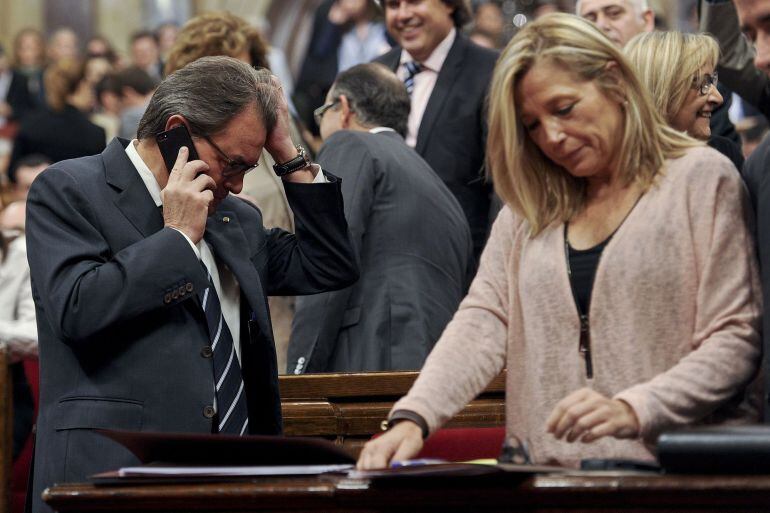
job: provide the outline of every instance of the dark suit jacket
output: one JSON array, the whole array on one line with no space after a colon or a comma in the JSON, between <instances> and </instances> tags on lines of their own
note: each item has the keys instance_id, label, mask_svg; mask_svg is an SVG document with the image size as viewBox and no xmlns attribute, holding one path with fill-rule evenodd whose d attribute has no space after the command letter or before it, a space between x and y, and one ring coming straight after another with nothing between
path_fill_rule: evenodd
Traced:
<instances>
[{"instance_id":1,"label":"dark suit jacket","mask_svg":"<svg viewBox=\"0 0 770 513\"><path fill-rule=\"evenodd\" d=\"M86 116L74 107L68 105L60 112L44 109L37 110L27 115L22 121L14 143L9 169L9 175L13 176L19 159L27 155L38 153L46 156L53 162L96 154L104 150L106 138L104 130L96 125L90 122Z\"/></svg>"},{"instance_id":2,"label":"dark suit jacket","mask_svg":"<svg viewBox=\"0 0 770 513\"><path fill-rule=\"evenodd\" d=\"M337 74L338 66L338 51L344 31L344 27L331 23L328 19L329 12L336 0L324 0L318 5L313 18L313 26L307 52L300 71L292 98L300 119L313 133L318 133L318 128L313 116L313 110L325 103L325 97Z\"/></svg>"},{"instance_id":3,"label":"dark suit jacket","mask_svg":"<svg viewBox=\"0 0 770 513\"><path fill-rule=\"evenodd\" d=\"M747 185L756 216L756 237L764 303L763 330L763 346L764 392L763 396L764 404L764 423L770 423L770 378L767 373L770 368L770 316L768 312L768 303L770 299L770 173L768 169L770 165L770 139L765 138L744 163L742 174Z\"/></svg>"},{"instance_id":4,"label":"dark suit jacket","mask_svg":"<svg viewBox=\"0 0 770 513\"><path fill-rule=\"evenodd\" d=\"M486 240L491 222L490 202L491 186L484 179L484 166L486 135L486 98L498 53L474 44L459 32L440 71L419 128L415 150L428 162L458 200L469 222L476 255L480 253ZM397 47L376 60L395 70L398 66L402 48Z\"/></svg>"},{"instance_id":5,"label":"dark suit jacket","mask_svg":"<svg viewBox=\"0 0 770 513\"><path fill-rule=\"evenodd\" d=\"M467 290L473 266L472 245L466 220L457 201L425 161L395 132L372 133L340 130L327 139L318 157L324 167L343 169L342 191L353 243L360 258L361 277L355 285L344 290L298 298L289 348L288 373L336 371L418 370L452 316Z\"/></svg>"},{"instance_id":6,"label":"dark suit jacket","mask_svg":"<svg viewBox=\"0 0 770 513\"><path fill-rule=\"evenodd\" d=\"M212 433L212 420L204 415L204 408L212 404L214 388L212 362L203 348L211 344L198 297L208 285L205 272L185 238L178 231L163 226L162 218L139 175L124 152L126 142L115 139L102 154L55 164L36 179L28 197L27 242L39 333L41 391L34 475L35 512L47 510L40 499L41 490L55 482L81 481L93 473L137 462L136 458L120 446L88 430L98 428L167 432ZM355 280L357 272L345 222L339 181L330 176L332 184L284 184L296 218L296 236L277 229L265 230L258 208L230 195L208 219L205 236L216 257L234 273L241 290L241 364L252 434L278 434L282 431L275 355L266 295L315 293L349 285Z\"/></svg>"}]
</instances>

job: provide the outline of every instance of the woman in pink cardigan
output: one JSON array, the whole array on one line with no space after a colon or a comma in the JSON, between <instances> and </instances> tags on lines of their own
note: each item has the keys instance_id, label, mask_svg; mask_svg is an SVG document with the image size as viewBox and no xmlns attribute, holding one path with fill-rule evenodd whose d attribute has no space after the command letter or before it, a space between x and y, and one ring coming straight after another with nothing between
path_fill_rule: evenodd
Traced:
<instances>
[{"instance_id":1,"label":"woman in pink cardigan","mask_svg":"<svg viewBox=\"0 0 770 513\"><path fill-rule=\"evenodd\" d=\"M488 159L497 192L506 204L494 225L472 288L430 355L410 392L395 405L389 417L391 430L364 446L358 467L375 468L418 454L424 437L439 428L507 366L506 427L508 437L522 439L533 462L576 466L583 458L654 459L654 445L660 431L699 424L752 422L758 419L757 404L749 386L759 369L761 300L754 246L747 224L748 197L737 172L724 156L666 125L619 49L590 23L571 15L557 14L541 18L522 29L499 58L490 93Z\"/></svg>"}]
</instances>

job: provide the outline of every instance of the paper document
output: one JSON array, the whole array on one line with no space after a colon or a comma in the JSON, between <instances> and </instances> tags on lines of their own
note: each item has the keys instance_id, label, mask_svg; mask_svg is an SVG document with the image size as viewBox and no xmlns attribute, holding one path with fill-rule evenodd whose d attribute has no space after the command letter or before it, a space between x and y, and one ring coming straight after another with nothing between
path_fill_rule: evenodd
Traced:
<instances>
[{"instance_id":1,"label":"paper document","mask_svg":"<svg viewBox=\"0 0 770 513\"><path fill-rule=\"evenodd\" d=\"M323 473L345 471L353 469L353 464L331 464L329 465L290 465L268 466L172 466L150 465L120 468L118 472L118 477L162 476L179 477L263 476L300 475L318 475Z\"/></svg>"}]
</instances>

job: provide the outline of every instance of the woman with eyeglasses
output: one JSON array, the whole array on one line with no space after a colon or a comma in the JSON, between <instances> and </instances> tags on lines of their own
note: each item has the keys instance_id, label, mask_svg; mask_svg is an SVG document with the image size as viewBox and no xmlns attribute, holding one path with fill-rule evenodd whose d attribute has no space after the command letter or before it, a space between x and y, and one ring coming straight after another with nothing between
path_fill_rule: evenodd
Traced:
<instances>
[{"instance_id":1,"label":"woman with eyeglasses","mask_svg":"<svg viewBox=\"0 0 770 513\"><path fill-rule=\"evenodd\" d=\"M718 75L715 69L719 58L719 46L714 38L705 34L689 34L673 31L657 31L638 35L625 46L624 51L631 64L637 71L639 77L652 94L652 99L659 112L670 126L703 141L727 156L740 171L744 159L739 147L729 139L711 133L710 124L712 112L723 103L723 98L717 88Z\"/></svg>"},{"instance_id":2,"label":"woman with eyeglasses","mask_svg":"<svg viewBox=\"0 0 770 513\"><path fill-rule=\"evenodd\" d=\"M700 142L666 124L620 49L590 22L569 14L549 14L525 26L512 40L498 60L491 85L487 155L496 191L505 204L494 224L471 289L434 348L410 392L390 411L388 433L365 444L358 467L372 468L417 455L424 440L478 394L506 367L506 435L531 462L577 466L583 458L654 459L657 436L663 431L704 424L755 422L759 417L752 383L759 369L761 300L754 243L747 225L749 206L745 187L729 160Z\"/></svg>"}]
</instances>

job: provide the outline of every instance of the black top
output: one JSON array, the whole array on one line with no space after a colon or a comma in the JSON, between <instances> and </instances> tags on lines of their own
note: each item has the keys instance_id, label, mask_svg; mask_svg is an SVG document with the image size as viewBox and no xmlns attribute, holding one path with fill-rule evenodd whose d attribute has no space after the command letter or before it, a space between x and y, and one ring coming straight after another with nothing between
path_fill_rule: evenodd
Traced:
<instances>
[{"instance_id":1,"label":"black top","mask_svg":"<svg viewBox=\"0 0 770 513\"><path fill-rule=\"evenodd\" d=\"M579 311L583 315L588 315L591 293L596 272L601 254L611 238L611 236L592 248L584 250L577 250L571 247L568 242L566 244L568 256L569 274L573 292Z\"/></svg>"},{"instance_id":2,"label":"black top","mask_svg":"<svg viewBox=\"0 0 770 513\"><path fill-rule=\"evenodd\" d=\"M64 109L60 111L41 109L28 114L21 122L18 133L15 140L8 172L11 179L15 179L15 172L18 161L23 157L34 153L38 153L46 156L53 162L97 154L101 153L105 149L106 141L104 129L92 123L86 115L71 105L66 105Z\"/></svg>"},{"instance_id":3,"label":"black top","mask_svg":"<svg viewBox=\"0 0 770 513\"><path fill-rule=\"evenodd\" d=\"M744 163L744 158L739 146L729 139L718 135L712 135L708 140L708 145L728 157L739 171L741 171Z\"/></svg>"}]
</instances>

